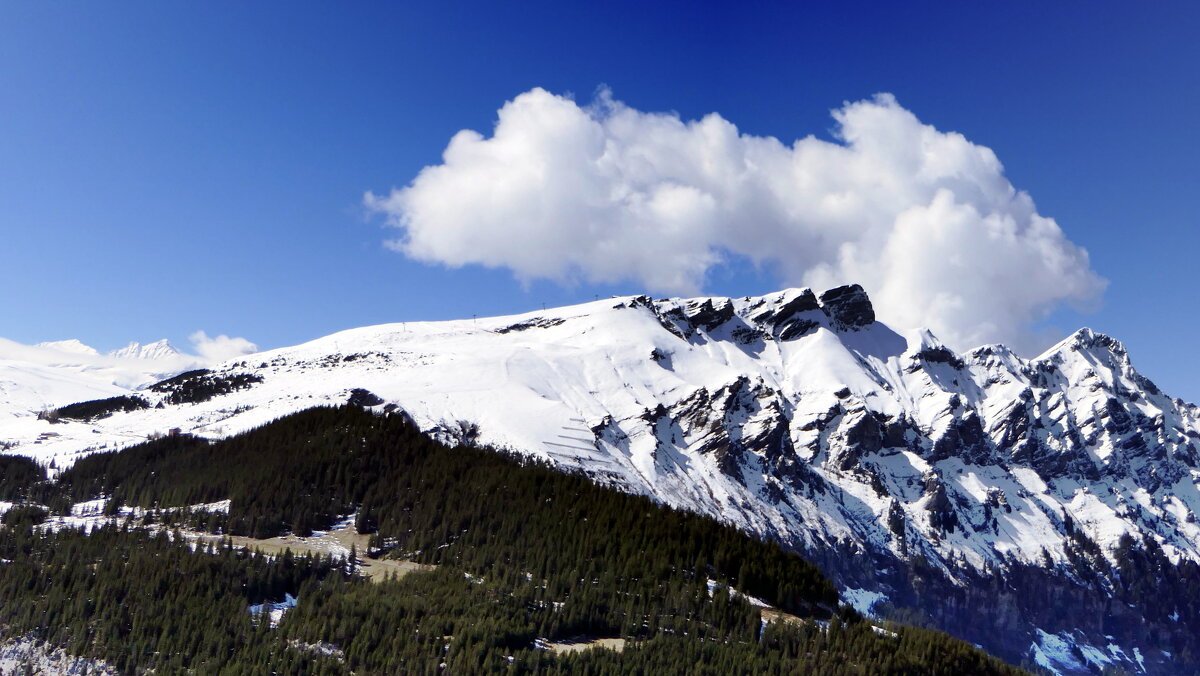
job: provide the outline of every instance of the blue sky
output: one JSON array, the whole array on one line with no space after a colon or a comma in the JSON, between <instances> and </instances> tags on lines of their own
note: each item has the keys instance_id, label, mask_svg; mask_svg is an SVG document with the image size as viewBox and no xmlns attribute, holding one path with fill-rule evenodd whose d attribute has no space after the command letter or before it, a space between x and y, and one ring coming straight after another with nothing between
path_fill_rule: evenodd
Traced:
<instances>
[{"instance_id":1,"label":"blue sky","mask_svg":"<svg viewBox=\"0 0 1200 676\"><path fill-rule=\"evenodd\" d=\"M537 86L587 104L601 85L634 111L674 112L687 121L715 112L746 134L791 141L810 135L832 141L831 109L887 91L922 122L994 150L1013 186L1030 194L1042 216L1054 218L1070 243L1088 249L1091 269L1109 283L1088 314L1064 307L1034 328L1064 333L1085 324L1124 340L1141 370L1173 394L1200 401L1195 284L1197 155L1200 145L1195 123L1200 87L1200 11L1186 3L1159 3L1148 9L1122 3L917 3L887 10L874 3L783 4L595 3L455 4L147 3L4 3L0 11L0 328L4 338L28 343L74 337L102 349L165 337L182 346L196 329L246 337L265 348L292 344L345 328L383 322L508 313L646 289L642 278L603 283L518 282L508 269L455 268L415 261L383 245L400 233L363 207L363 194L406 186L424 166L438 164L450 138L462 128L490 135L500 106ZM781 273L734 258L705 272L704 292L740 296L779 287Z\"/></svg>"}]
</instances>

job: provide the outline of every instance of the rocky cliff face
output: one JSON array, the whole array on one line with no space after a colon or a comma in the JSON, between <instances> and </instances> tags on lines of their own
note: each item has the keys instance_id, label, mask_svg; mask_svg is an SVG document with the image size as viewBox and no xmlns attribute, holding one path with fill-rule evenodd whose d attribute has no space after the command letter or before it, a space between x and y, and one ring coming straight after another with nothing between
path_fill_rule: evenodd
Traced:
<instances>
[{"instance_id":1,"label":"rocky cliff face","mask_svg":"<svg viewBox=\"0 0 1200 676\"><path fill-rule=\"evenodd\" d=\"M14 451L66 463L80 453L174 427L209 436L229 435L291 411L355 397L372 405L401 407L432 432L512 448L679 506L712 514L789 545L819 561L861 607L947 629L1016 662L1025 660L1062 673L1082 673L1112 664L1136 673L1190 673L1200 648L1200 523L1200 410L1163 393L1134 369L1121 343L1083 329L1035 359L1023 359L999 344L957 354L925 331L903 336L876 321L871 301L859 286L846 286L821 293L798 288L756 298L616 299L517 317L363 328L228 364L207 377L245 383L199 403L172 404L166 392L142 391L152 407L86 423L49 424L27 416L0 424Z\"/></svg>"}]
</instances>

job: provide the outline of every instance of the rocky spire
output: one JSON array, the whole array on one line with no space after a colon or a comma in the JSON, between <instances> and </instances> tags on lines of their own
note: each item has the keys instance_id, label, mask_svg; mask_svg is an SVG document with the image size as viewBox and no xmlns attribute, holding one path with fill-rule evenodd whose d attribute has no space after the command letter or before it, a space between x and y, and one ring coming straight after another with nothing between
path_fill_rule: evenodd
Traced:
<instances>
[{"instance_id":1,"label":"rocky spire","mask_svg":"<svg viewBox=\"0 0 1200 676\"><path fill-rule=\"evenodd\" d=\"M822 308L831 321L834 328L840 330L857 330L865 327L875 322L875 316L871 302L863 288L857 284L837 287L826 291L820 295L820 303Z\"/></svg>"}]
</instances>

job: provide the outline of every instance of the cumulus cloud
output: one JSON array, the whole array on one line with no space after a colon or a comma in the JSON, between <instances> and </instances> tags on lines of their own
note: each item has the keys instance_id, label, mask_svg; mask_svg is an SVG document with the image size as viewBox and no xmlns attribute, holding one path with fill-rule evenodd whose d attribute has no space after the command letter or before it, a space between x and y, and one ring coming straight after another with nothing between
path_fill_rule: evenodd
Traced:
<instances>
[{"instance_id":1,"label":"cumulus cloud","mask_svg":"<svg viewBox=\"0 0 1200 676\"><path fill-rule=\"evenodd\" d=\"M366 193L365 204L403 232L387 245L413 259L453 266L474 264L511 270L520 280L549 279L567 283L636 280L655 292L694 294L703 290L707 271L737 256L778 273L781 283L825 288L855 281L869 290L880 318L897 328L928 327L957 348L996 340L1027 347L1030 325L1064 303L1082 306L1098 298L1106 283L1091 269L1086 251L1069 241L1053 219L1039 215L1030 196L1010 185L994 152L959 135L926 125L887 93L834 110L834 141L807 136L788 145L775 138L750 136L716 113L688 122L673 114L643 112L620 103L604 90L588 105L535 88L502 106L491 137L466 129L452 136L439 165L425 167L408 185L385 194Z\"/></svg>"},{"instance_id":2,"label":"cumulus cloud","mask_svg":"<svg viewBox=\"0 0 1200 676\"><path fill-rule=\"evenodd\" d=\"M202 329L189 336L195 350L201 358L210 363L215 363L258 352L258 346L243 337L230 337L223 334L211 338Z\"/></svg>"}]
</instances>

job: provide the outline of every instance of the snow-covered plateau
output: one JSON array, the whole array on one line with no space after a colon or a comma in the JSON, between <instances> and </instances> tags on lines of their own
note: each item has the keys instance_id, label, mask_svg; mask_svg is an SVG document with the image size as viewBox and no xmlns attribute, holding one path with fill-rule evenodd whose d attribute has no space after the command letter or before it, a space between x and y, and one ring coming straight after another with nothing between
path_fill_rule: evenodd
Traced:
<instances>
[{"instance_id":1,"label":"snow-covered plateau","mask_svg":"<svg viewBox=\"0 0 1200 676\"><path fill-rule=\"evenodd\" d=\"M848 285L818 295L808 289L790 289L761 297L680 299L616 298L517 316L365 327L224 363L210 375L240 383L231 391L198 403L174 403L168 388L131 387L77 370L0 361L0 439L6 452L29 456L58 471L86 453L123 447L175 429L209 438L227 437L311 406L356 402L380 410L402 410L424 428L445 438L511 449L682 508L707 513L783 543L810 557L878 612L903 610L1015 661L1025 659L1060 673L1084 673L1094 665L1115 665L1134 673L1171 673L1171 622L1195 636L1193 608L1135 608L1123 594L1122 564L1131 545L1152 548L1175 571L1200 562L1200 409L1166 395L1134 369L1122 343L1084 328L1032 360L996 344L957 354L924 330L902 336L878 321L863 289ZM122 394L144 398L147 407L87 420L38 418L42 409Z\"/></svg>"}]
</instances>

